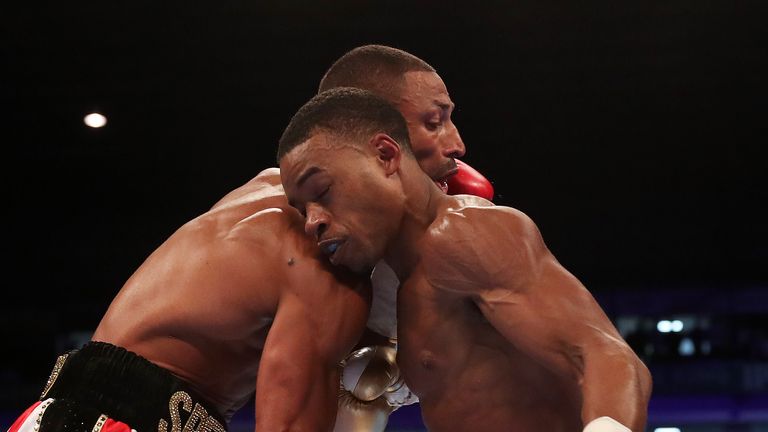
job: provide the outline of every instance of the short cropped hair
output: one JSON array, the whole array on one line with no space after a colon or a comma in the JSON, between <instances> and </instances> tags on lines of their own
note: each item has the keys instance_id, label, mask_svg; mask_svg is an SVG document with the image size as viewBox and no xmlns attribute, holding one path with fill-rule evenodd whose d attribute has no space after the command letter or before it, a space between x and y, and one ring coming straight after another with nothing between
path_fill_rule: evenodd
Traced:
<instances>
[{"instance_id":1,"label":"short cropped hair","mask_svg":"<svg viewBox=\"0 0 768 432\"><path fill-rule=\"evenodd\" d=\"M399 95L404 73L413 71L436 72L433 67L419 58L403 50L381 45L365 45L353 49L342 56L330 67L320 82L318 93L337 87L355 87L370 91L392 102Z\"/></svg>"},{"instance_id":2,"label":"short cropped hair","mask_svg":"<svg viewBox=\"0 0 768 432\"><path fill-rule=\"evenodd\" d=\"M292 150L319 132L327 132L334 135L350 139L361 144L368 141L375 133L385 133L399 143L406 154L411 154L407 125L400 112L383 99L368 91L355 88L342 87L329 90L318 94L300 108L293 117L280 138L277 156L278 165L282 158Z\"/></svg>"}]
</instances>

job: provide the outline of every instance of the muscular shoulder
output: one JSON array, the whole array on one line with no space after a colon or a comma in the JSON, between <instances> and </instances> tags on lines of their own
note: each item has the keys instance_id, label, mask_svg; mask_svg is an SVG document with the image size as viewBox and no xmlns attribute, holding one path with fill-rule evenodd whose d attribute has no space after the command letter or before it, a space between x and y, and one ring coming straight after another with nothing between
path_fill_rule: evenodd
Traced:
<instances>
[{"instance_id":1,"label":"muscular shoulder","mask_svg":"<svg viewBox=\"0 0 768 432\"><path fill-rule=\"evenodd\" d=\"M169 246L178 251L187 251L182 255L205 263L204 267L195 266L200 270L218 274L220 278L241 282L245 288L258 279L274 279L268 270L285 256L296 255L295 251L304 249L303 239L297 229L295 220L300 215L291 213L293 209L282 209L278 207L246 206L234 206L211 211L187 223L173 235Z\"/></svg>"},{"instance_id":2,"label":"muscular shoulder","mask_svg":"<svg viewBox=\"0 0 768 432\"><path fill-rule=\"evenodd\" d=\"M253 217L239 223L228 237L230 241L249 245L264 252L260 258L271 263L270 272L282 280L280 290L286 293L293 293L309 297L317 297L337 295L344 296L351 295L347 292L359 289L362 282L368 282L368 278L360 278L352 275L342 269L333 267L317 246L316 242L304 233L304 220L294 208L278 208L266 209Z\"/></svg>"},{"instance_id":3,"label":"muscular shoulder","mask_svg":"<svg viewBox=\"0 0 768 432\"><path fill-rule=\"evenodd\" d=\"M430 283L439 288L455 291L472 292L496 287L502 284L508 287L512 279L522 281L531 270L535 263L546 251L545 247L535 223L521 211L509 207L499 206L462 206L449 209L439 216L430 227L423 243L422 261Z\"/></svg>"},{"instance_id":4,"label":"muscular shoulder","mask_svg":"<svg viewBox=\"0 0 768 432\"><path fill-rule=\"evenodd\" d=\"M230 192L223 197L211 207L212 210L221 209L226 209L246 205L256 205L271 206L288 205L280 179L279 168L269 168L264 170L246 183Z\"/></svg>"}]
</instances>

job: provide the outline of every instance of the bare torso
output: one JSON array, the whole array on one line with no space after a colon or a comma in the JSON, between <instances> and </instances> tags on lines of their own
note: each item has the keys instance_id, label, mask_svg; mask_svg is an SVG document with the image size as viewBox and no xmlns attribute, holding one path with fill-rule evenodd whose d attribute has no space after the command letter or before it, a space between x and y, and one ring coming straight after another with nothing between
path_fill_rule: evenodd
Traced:
<instances>
[{"instance_id":1,"label":"bare torso","mask_svg":"<svg viewBox=\"0 0 768 432\"><path fill-rule=\"evenodd\" d=\"M418 265L402 285L398 295L398 362L412 391L419 396L424 420L430 431L517 431L544 430L553 432L581 430L580 412L581 398L577 381L571 377L559 375L517 348L507 340L485 319L477 305L465 296L434 287L430 280L434 278L425 267ZM494 223L491 217L482 223Z\"/></svg>"},{"instance_id":2,"label":"bare torso","mask_svg":"<svg viewBox=\"0 0 768 432\"><path fill-rule=\"evenodd\" d=\"M419 396L423 417L430 431L442 431L545 430L554 432L580 430L580 400L576 383L558 376L513 347L487 323L475 305L465 299L448 297L445 292L439 292L427 284L412 279L401 288L398 303L398 326L404 330L399 333L398 362L412 391Z\"/></svg>"},{"instance_id":3,"label":"bare torso","mask_svg":"<svg viewBox=\"0 0 768 432\"><path fill-rule=\"evenodd\" d=\"M283 290L288 285L286 273L312 271L318 267L317 250L313 241L304 235L302 218L288 204L280 184L279 171L272 169L264 172L245 185L229 194L206 213L184 225L150 256L127 282L114 300L95 333L92 339L116 344L141 355L190 383L228 418L247 401L254 392L260 359ZM314 301L323 298L328 309L341 315L346 302L345 294L335 296L316 287L289 287L293 289L304 288Z\"/></svg>"}]
</instances>

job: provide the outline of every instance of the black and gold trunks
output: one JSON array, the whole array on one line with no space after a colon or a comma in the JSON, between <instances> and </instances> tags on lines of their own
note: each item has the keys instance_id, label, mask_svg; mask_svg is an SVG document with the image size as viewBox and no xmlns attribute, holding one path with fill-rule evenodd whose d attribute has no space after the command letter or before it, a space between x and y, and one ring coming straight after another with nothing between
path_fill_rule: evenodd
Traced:
<instances>
[{"instance_id":1,"label":"black and gold trunks","mask_svg":"<svg viewBox=\"0 0 768 432\"><path fill-rule=\"evenodd\" d=\"M82 422L83 415L80 411L97 414L130 425L131 429L141 432L179 432L183 431L206 432L226 432L226 423L214 407L182 380L144 358L123 348L102 342L90 342L81 348L60 356L56 363L40 399L48 402L50 406L41 417L40 432L54 429L45 426L56 424L56 430L65 426L67 431L94 430L89 421ZM53 413L58 413L56 417L68 417L73 421L69 425L67 418L52 418ZM55 406L67 408L58 410Z\"/></svg>"}]
</instances>

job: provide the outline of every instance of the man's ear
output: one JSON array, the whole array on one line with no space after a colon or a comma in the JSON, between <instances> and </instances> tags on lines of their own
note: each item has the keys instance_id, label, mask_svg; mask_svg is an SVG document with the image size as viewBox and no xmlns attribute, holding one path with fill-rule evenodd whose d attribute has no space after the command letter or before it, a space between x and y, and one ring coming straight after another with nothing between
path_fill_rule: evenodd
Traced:
<instances>
[{"instance_id":1,"label":"man's ear","mask_svg":"<svg viewBox=\"0 0 768 432\"><path fill-rule=\"evenodd\" d=\"M378 161L384 169L387 176L394 174L398 169L400 165L402 153L402 148L395 140L388 135L383 133L376 133L371 139L370 143L376 154Z\"/></svg>"}]
</instances>

